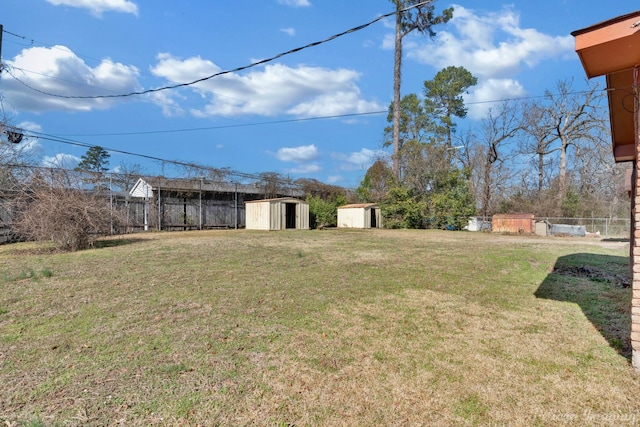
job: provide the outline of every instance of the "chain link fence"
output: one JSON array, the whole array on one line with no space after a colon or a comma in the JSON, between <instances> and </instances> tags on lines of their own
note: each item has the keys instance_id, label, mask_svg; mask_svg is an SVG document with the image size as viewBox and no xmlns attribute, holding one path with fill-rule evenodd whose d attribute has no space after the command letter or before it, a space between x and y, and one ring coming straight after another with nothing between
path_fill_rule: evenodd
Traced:
<instances>
[{"instance_id":1,"label":"chain link fence","mask_svg":"<svg viewBox=\"0 0 640 427\"><path fill-rule=\"evenodd\" d=\"M573 218L551 217L539 217L535 219L541 221L545 221L551 224L560 224L576 226L585 226L587 233L598 234L603 237L622 238L628 238L630 235L630 218Z\"/></svg>"}]
</instances>

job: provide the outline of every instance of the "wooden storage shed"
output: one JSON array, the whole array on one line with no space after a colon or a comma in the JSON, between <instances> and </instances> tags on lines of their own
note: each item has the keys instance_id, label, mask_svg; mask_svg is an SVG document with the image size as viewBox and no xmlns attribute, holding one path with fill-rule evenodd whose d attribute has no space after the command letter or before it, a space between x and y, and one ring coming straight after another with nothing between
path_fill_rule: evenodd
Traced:
<instances>
[{"instance_id":1,"label":"wooden storage shed","mask_svg":"<svg viewBox=\"0 0 640 427\"><path fill-rule=\"evenodd\" d=\"M275 198L271 199L255 200L245 202L246 224L246 229L259 230L309 229L309 206L307 202L293 198Z\"/></svg>"},{"instance_id":2,"label":"wooden storage shed","mask_svg":"<svg viewBox=\"0 0 640 427\"><path fill-rule=\"evenodd\" d=\"M350 204L339 207L337 211L337 227L342 228L359 228L363 229L374 228L382 228L382 218L380 209L376 203L364 203L362 204Z\"/></svg>"},{"instance_id":3,"label":"wooden storage shed","mask_svg":"<svg viewBox=\"0 0 640 427\"><path fill-rule=\"evenodd\" d=\"M496 214L492 216L492 231L502 233L534 234L535 229L535 214Z\"/></svg>"}]
</instances>

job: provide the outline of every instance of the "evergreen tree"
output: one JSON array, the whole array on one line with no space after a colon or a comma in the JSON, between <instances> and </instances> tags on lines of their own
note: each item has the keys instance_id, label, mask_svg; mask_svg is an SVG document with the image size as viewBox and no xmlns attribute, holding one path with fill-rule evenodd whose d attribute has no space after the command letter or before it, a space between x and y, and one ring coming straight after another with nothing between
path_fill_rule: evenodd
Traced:
<instances>
[{"instance_id":1,"label":"evergreen tree","mask_svg":"<svg viewBox=\"0 0 640 427\"><path fill-rule=\"evenodd\" d=\"M80 162L75 169L78 171L85 171L103 173L108 170L110 154L100 146L91 146L81 158Z\"/></svg>"},{"instance_id":2,"label":"evergreen tree","mask_svg":"<svg viewBox=\"0 0 640 427\"><path fill-rule=\"evenodd\" d=\"M456 126L453 118L464 118L467 112L462 95L467 92L468 88L477 84L477 78L463 67L449 66L438 72L432 80L424 81L425 107L426 114L432 117L438 124L435 131L436 142L445 142L448 149L452 147L452 136Z\"/></svg>"}]
</instances>

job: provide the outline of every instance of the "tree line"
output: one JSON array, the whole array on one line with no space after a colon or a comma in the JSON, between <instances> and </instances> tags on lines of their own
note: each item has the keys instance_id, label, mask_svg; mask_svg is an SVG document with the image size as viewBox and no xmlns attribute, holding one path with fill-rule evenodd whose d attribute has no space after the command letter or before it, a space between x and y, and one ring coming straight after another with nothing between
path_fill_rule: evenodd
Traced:
<instances>
[{"instance_id":1,"label":"tree line","mask_svg":"<svg viewBox=\"0 0 640 427\"><path fill-rule=\"evenodd\" d=\"M467 108L464 104L464 94L478 81L466 68L450 66L438 72L432 80L425 81L422 94L408 94L401 98L399 120L399 139L392 160L378 159L368 170L357 191L361 200L380 202L388 226L411 227L461 228L471 215L490 216L496 213L532 213L542 217L623 217L627 215L628 205L624 184L625 165L615 165L611 152L607 111L603 105L606 97L596 84L588 84L587 90L575 91L572 81L560 81L540 99L497 102L488 109L484 117L477 123L466 120ZM386 147L395 144L391 125L384 129ZM389 107L388 122L393 123L394 104ZM467 125L463 131L459 130L461 122Z\"/></svg>"},{"instance_id":2,"label":"tree line","mask_svg":"<svg viewBox=\"0 0 640 427\"><path fill-rule=\"evenodd\" d=\"M435 0L390 0L396 8L393 95L387 118L389 125L382 129L384 144L392 153L389 158L378 158L367 171L357 189L351 190L310 179L293 180L273 171L245 177L263 188L266 198L286 193L285 188L295 187L303 190L309 203L312 227L336 226L337 207L346 203L375 202L380 205L386 228L463 228L472 215L487 217L497 213L532 213L540 217L591 217L614 218L628 216L628 203L624 184L625 166L613 163L604 91L590 83L585 90L575 91L572 81L561 81L537 100L495 102L480 121L468 121L464 96L478 81L465 67L450 66L441 70L430 80L425 80L421 92L401 96L402 39L415 31L434 37L434 26L448 22L453 17L453 7L435 13ZM76 248L90 244L92 238L108 231L108 224L113 224L113 211L100 192L106 190L105 174L109 169L109 153L101 147L90 147L76 168L80 175L71 174L63 168L33 174L30 169L11 166L34 165L37 160L5 118L0 124L0 191L21 194L15 230L30 239L50 239L53 232L61 234L60 241ZM110 174L109 186L128 191L144 170L140 165L120 164L118 174ZM232 172L224 168L182 164L185 177L201 177L219 181L229 180ZM68 227L55 227L66 221L78 222L77 236L68 236ZM51 227L40 230L48 221Z\"/></svg>"},{"instance_id":3,"label":"tree line","mask_svg":"<svg viewBox=\"0 0 640 427\"><path fill-rule=\"evenodd\" d=\"M361 200L379 202L388 227L411 227L462 228L470 215L490 216L495 213L531 213L545 217L627 217L628 206L624 182L625 166L615 164L611 155L609 131L603 91L591 83L585 91L574 91L572 81L559 81L553 91L547 89L542 99L535 101L506 101L494 103L479 124L464 122L467 112L463 95L477 83L477 78L462 67L446 67L424 83L422 95L410 94L401 97L401 67L403 38L415 31L433 37L435 26L448 22L454 15L454 8L445 9L439 14L435 13L435 1L407 0L390 0L396 8L393 100L389 108L388 125L384 130L386 147L392 147L392 159L379 159L369 168L356 192ZM459 122L468 125L459 132Z\"/></svg>"}]
</instances>

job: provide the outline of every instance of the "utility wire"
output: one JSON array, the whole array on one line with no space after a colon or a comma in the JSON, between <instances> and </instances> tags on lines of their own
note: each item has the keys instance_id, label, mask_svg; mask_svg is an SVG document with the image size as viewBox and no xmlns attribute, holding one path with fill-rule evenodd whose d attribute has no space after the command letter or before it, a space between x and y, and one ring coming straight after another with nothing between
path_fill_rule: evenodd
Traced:
<instances>
[{"instance_id":1,"label":"utility wire","mask_svg":"<svg viewBox=\"0 0 640 427\"><path fill-rule=\"evenodd\" d=\"M28 40L27 37L16 34L7 30L5 30L3 29L2 31L7 34L14 36L18 38L20 38L24 40ZM32 39L30 39L32 45L34 44L34 40Z\"/></svg>"},{"instance_id":2,"label":"utility wire","mask_svg":"<svg viewBox=\"0 0 640 427\"><path fill-rule=\"evenodd\" d=\"M228 169L209 167L190 162L166 159L155 156L148 155L137 153L106 147L100 145L100 147L107 151L127 155L139 157L147 159L175 165L198 169L211 170L220 170L229 175L250 179L259 179L259 175L227 170ZM30 131L30 133L25 133L23 137L39 139L87 148L94 147L98 145L85 143L65 138L58 138L54 136L34 131Z\"/></svg>"},{"instance_id":3,"label":"utility wire","mask_svg":"<svg viewBox=\"0 0 640 427\"><path fill-rule=\"evenodd\" d=\"M127 136L192 132L223 129L248 127L290 123L296 123L329 119L333 119L374 115L387 114L389 110L381 110L358 113L352 113L336 115L307 117L303 118L287 119L261 122L247 123L202 127L176 129L156 130L125 132L101 133L79 134L58 134L62 137L82 137ZM477 101L465 103L465 105L477 105L507 102L514 102L546 98L550 96L558 96L561 94L546 94L544 95L535 95L523 97L507 98L492 100ZM571 91L566 95L575 95L589 93L589 90ZM606 92L610 89L599 89L598 92ZM619 90L624 88L615 88Z\"/></svg>"},{"instance_id":4,"label":"utility wire","mask_svg":"<svg viewBox=\"0 0 640 427\"><path fill-rule=\"evenodd\" d=\"M390 16L400 13L428 4L431 0L413 5L401 10L388 13L380 16L364 24L352 28L319 41L313 42L306 45L283 52L269 58L265 59L232 69L221 71L205 77L200 78L190 82L177 84L151 89L140 91L135 91L124 94L102 95L66 95L56 94L40 90L29 85L8 72L12 77L29 89L44 95L67 99L89 99L112 98L121 98L158 92L168 90L191 86L211 79L222 75L239 72L260 65L268 63L288 55L313 47L323 44L338 38L361 30Z\"/></svg>"},{"instance_id":5,"label":"utility wire","mask_svg":"<svg viewBox=\"0 0 640 427\"><path fill-rule=\"evenodd\" d=\"M176 129L130 132L102 133L88 134L64 134L59 136L85 137L90 136L94 137L99 136L120 136L143 135L154 134L177 133L199 131L235 128L268 125L312 121L330 119L376 115L388 113L388 110L376 111L358 113L354 113L337 115L310 117L305 118L287 119L262 122L233 124L216 126Z\"/></svg>"}]
</instances>

